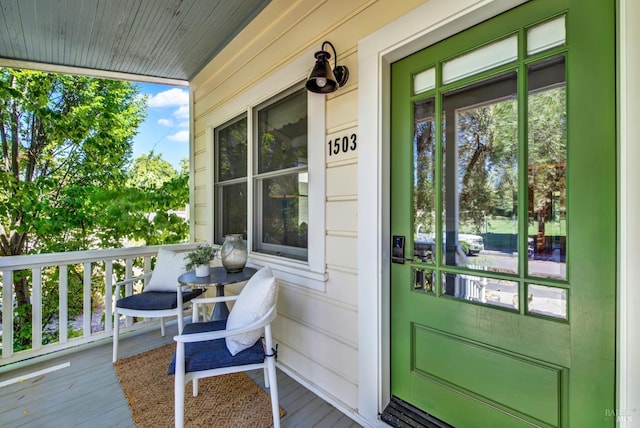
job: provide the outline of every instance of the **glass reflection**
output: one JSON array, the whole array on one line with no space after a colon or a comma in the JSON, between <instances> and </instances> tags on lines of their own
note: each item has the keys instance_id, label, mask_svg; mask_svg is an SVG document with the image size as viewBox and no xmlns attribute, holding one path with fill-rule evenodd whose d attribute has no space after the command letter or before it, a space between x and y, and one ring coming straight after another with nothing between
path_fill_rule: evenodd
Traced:
<instances>
[{"instance_id":1,"label":"glass reflection","mask_svg":"<svg viewBox=\"0 0 640 428\"><path fill-rule=\"evenodd\" d=\"M452 266L464 266L502 272L517 273L518 235L517 203L518 193L518 174L517 73L508 73L446 94L443 99L445 152L444 189L444 232L445 264ZM453 283L446 288L455 287Z\"/></svg>"},{"instance_id":2,"label":"glass reflection","mask_svg":"<svg viewBox=\"0 0 640 428\"><path fill-rule=\"evenodd\" d=\"M519 308L519 290L517 282L483 277L470 274L445 274L444 283L444 294L463 300L471 301L488 305L501 307L517 311Z\"/></svg>"},{"instance_id":3,"label":"glass reflection","mask_svg":"<svg viewBox=\"0 0 640 428\"><path fill-rule=\"evenodd\" d=\"M307 248L308 230L308 173L295 173L262 180L262 204L263 208L262 223L263 243L275 245Z\"/></svg>"},{"instance_id":4,"label":"glass reflection","mask_svg":"<svg viewBox=\"0 0 640 428\"><path fill-rule=\"evenodd\" d=\"M414 257L420 261L433 263L435 256L435 245L434 241L435 233L435 124L434 117L435 113L434 98L414 103L414 178L413 203Z\"/></svg>"},{"instance_id":5,"label":"glass reflection","mask_svg":"<svg viewBox=\"0 0 640 428\"><path fill-rule=\"evenodd\" d=\"M567 320L567 290L558 288L531 284L528 287L527 308L527 312Z\"/></svg>"},{"instance_id":6,"label":"glass reflection","mask_svg":"<svg viewBox=\"0 0 640 428\"><path fill-rule=\"evenodd\" d=\"M528 110L528 212L529 216L528 241L528 273L532 276L560 279L566 279L566 249L567 227L566 184L566 94L564 57L558 57L529 67L528 74L529 85Z\"/></svg>"},{"instance_id":7,"label":"glass reflection","mask_svg":"<svg viewBox=\"0 0 640 428\"><path fill-rule=\"evenodd\" d=\"M247 175L247 121L245 116L236 121L216 130L216 146L217 150L216 163L216 171L218 175L217 180L224 181L244 177Z\"/></svg>"},{"instance_id":8,"label":"glass reflection","mask_svg":"<svg viewBox=\"0 0 640 428\"><path fill-rule=\"evenodd\" d=\"M258 163L258 172L263 173L307 165L307 94L306 89L302 89L258 111L257 117Z\"/></svg>"},{"instance_id":9,"label":"glass reflection","mask_svg":"<svg viewBox=\"0 0 640 428\"><path fill-rule=\"evenodd\" d=\"M414 280L413 291L420 291L433 294L435 291L435 271L428 269L413 269L413 274Z\"/></svg>"},{"instance_id":10,"label":"glass reflection","mask_svg":"<svg viewBox=\"0 0 640 428\"><path fill-rule=\"evenodd\" d=\"M219 189L222 194L221 208L223 206L221 223L222 229L220 233L216 233L216 242L220 243L224 240L224 236L233 233L242 233L243 239L247 240L247 182L224 186Z\"/></svg>"}]
</instances>

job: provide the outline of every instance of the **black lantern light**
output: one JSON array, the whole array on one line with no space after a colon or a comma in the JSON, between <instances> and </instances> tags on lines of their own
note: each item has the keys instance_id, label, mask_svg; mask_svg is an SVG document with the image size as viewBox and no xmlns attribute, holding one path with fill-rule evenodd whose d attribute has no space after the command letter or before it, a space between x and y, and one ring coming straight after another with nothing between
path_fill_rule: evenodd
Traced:
<instances>
[{"instance_id":1,"label":"black lantern light","mask_svg":"<svg viewBox=\"0 0 640 428\"><path fill-rule=\"evenodd\" d=\"M349 74L347 66L337 66L337 55L334 46L328 41L324 41L322 45L322 50L315 53L316 62L312 70L306 83L307 90L317 93L330 93L335 91L347 82ZM324 50L325 45L329 45L333 51L334 55L334 67L333 70L328 62L331 57L330 53Z\"/></svg>"}]
</instances>

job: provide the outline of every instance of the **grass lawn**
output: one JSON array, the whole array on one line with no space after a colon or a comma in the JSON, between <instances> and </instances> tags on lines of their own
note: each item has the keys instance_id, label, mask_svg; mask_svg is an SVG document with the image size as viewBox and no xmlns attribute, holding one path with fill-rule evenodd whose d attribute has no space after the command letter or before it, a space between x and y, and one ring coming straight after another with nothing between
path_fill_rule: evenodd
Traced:
<instances>
[{"instance_id":1,"label":"grass lawn","mask_svg":"<svg viewBox=\"0 0 640 428\"><path fill-rule=\"evenodd\" d=\"M466 233L482 234L486 233L505 234L517 234L517 222L510 218L498 217L487 217L486 230L479 230L463 225L462 230ZM550 236L566 236L566 220L552 221L545 223L545 235ZM538 223L535 222L529 225L527 234L530 236L538 234Z\"/></svg>"}]
</instances>

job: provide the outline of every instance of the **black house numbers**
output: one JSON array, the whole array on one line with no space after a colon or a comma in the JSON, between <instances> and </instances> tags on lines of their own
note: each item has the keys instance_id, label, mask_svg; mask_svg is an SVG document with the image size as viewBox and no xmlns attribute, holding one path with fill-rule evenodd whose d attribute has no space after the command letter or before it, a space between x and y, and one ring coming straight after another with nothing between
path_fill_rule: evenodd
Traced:
<instances>
[{"instance_id":1,"label":"black house numbers","mask_svg":"<svg viewBox=\"0 0 640 428\"><path fill-rule=\"evenodd\" d=\"M346 153L357 149L357 133L352 133L349 135L340 136L330 139L328 142L328 154L331 158L331 156L338 155L342 153Z\"/></svg>"}]
</instances>

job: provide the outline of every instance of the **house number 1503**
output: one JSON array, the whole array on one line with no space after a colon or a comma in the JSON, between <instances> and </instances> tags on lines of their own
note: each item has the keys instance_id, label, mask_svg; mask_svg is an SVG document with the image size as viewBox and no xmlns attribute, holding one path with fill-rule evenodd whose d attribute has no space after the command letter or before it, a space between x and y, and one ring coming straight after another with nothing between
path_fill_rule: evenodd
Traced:
<instances>
[{"instance_id":1,"label":"house number 1503","mask_svg":"<svg viewBox=\"0 0 640 428\"><path fill-rule=\"evenodd\" d=\"M343 153L356 150L357 146L357 135L354 133L349 136L338 137L328 141L329 156L336 155L342 152Z\"/></svg>"}]
</instances>

